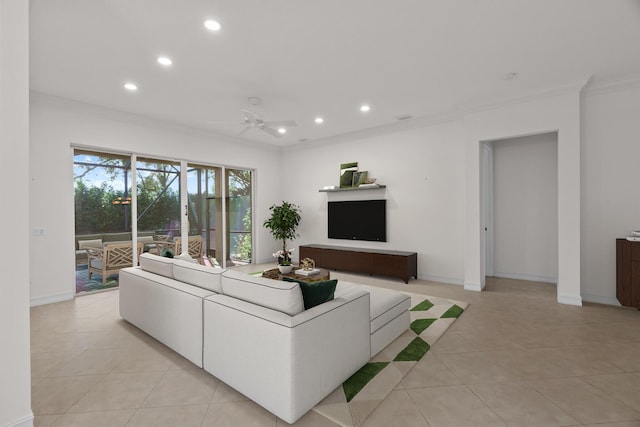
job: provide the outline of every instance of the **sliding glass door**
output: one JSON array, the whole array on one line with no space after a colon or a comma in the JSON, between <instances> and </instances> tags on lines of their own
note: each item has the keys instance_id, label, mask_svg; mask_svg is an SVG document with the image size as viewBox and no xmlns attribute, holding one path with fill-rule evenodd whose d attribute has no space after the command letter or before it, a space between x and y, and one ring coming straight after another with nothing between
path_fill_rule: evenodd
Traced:
<instances>
[{"instance_id":1,"label":"sliding glass door","mask_svg":"<svg viewBox=\"0 0 640 427\"><path fill-rule=\"evenodd\" d=\"M226 177L225 181L227 198L226 209L225 209L228 233L226 233L227 249L227 261L233 265L242 265L252 263L253 254L253 248L252 229L253 225L252 214L252 171L241 169L226 169Z\"/></svg>"},{"instance_id":2,"label":"sliding glass door","mask_svg":"<svg viewBox=\"0 0 640 427\"><path fill-rule=\"evenodd\" d=\"M161 249L171 247L176 252L185 253L180 237L183 231L188 233L189 254L201 263L228 266L251 263L253 258L252 180L254 175L251 170L187 163L185 170L181 169L181 162L148 157L96 152L76 148L74 155L76 262L76 292L83 292L117 286L118 274L107 274L96 267L107 262L106 258L94 258L94 269L88 255L108 254L107 248L117 244L128 244L146 251L161 253ZM186 205L181 207L181 174L186 175ZM181 219L186 213L188 230L182 230ZM133 241L133 223L137 224L137 242ZM198 254L192 256L192 250L200 244ZM136 197L132 198L134 182ZM135 158L135 168L131 167Z\"/></svg>"}]
</instances>

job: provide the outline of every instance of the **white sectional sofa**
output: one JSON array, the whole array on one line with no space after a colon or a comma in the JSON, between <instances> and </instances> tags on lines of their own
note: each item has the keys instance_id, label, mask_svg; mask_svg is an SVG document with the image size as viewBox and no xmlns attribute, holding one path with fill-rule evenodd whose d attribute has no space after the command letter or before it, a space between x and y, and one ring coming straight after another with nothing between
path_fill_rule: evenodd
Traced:
<instances>
[{"instance_id":1,"label":"white sectional sofa","mask_svg":"<svg viewBox=\"0 0 640 427\"><path fill-rule=\"evenodd\" d=\"M409 297L398 292L339 281L333 299L305 311L299 283L278 281L149 254L140 256L140 267L127 268L120 271L120 313L123 318L287 422L292 424L365 364L375 354L409 327Z\"/></svg>"}]
</instances>

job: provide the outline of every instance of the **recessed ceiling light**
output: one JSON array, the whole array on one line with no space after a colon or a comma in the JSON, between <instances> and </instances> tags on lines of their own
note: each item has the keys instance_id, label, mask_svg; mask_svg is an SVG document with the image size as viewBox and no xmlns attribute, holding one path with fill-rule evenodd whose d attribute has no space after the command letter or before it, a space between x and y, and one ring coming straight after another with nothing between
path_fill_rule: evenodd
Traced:
<instances>
[{"instance_id":1,"label":"recessed ceiling light","mask_svg":"<svg viewBox=\"0 0 640 427\"><path fill-rule=\"evenodd\" d=\"M362 112L366 112L370 111L370 106L365 104L360 107L360 111Z\"/></svg>"},{"instance_id":2,"label":"recessed ceiling light","mask_svg":"<svg viewBox=\"0 0 640 427\"><path fill-rule=\"evenodd\" d=\"M136 91L138 90L138 86L136 84L129 82L123 85L125 89L129 90L130 91Z\"/></svg>"},{"instance_id":3,"label":"recessed ceiling light","mask_svg":"<svg viewBox=\"0 0 640 427\"><path fill-rule=\"evenodd\" d=\"M281 128L278 129L278 133L280 134L284 134L286 133L286 129L281 127Z\"/></svg>"},{"instance_id":4,"label":"recessed ceiling light","mask_svg":"<svg viewBox=\"0 0 640 427\"><path fill-rule=\"evenodd\" d=\"M214 20L206 20L204 23L204 25L208 30L213 31L218 31L221 29L221 25L218 21Z\"/></svg>"},{"instance_id":5,"label":"recessed ceiling light","mask_svg":"<svg viewBox=\"0 0 640 427\"><path fill-rule=\"evenodd\" d=\"M170 58L166 57L158 57L157 60L158 63L165 66L169 66L172 65L172 61Z\"/></svg>"},{"instance_id":6,"label":"recessed ceiling light","mask_svg":"<svg viewBox=\"0 0 640 427\"><path fill-rule=\"evenodd\" d=\"M323 119L322 117L316 117L315 119L315 123L318 124L322 124L324 120Z\"/></svg>"}]
</instances>

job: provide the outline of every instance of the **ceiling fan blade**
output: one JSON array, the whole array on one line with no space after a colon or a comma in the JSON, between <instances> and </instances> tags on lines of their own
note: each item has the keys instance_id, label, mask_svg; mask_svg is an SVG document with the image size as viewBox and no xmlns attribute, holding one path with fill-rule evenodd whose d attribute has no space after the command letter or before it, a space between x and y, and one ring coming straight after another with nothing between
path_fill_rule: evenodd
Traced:
<instances>
[{"instance_id":1,"label":"ceiling fan blade","mask_svg":"<svg viewBox=\"0 0 640 427\"><path fill-rule=\"evenodd\" d=\"M241 131L236 135L239 136L240 136L247 132L250 128L251 130L251 126L248 126L246 127Z\"/></svg>"},{"instance_id":2,"label":"ceiling fan blade","mask_svg":"<svg viewBox=\"0 0 640 427\"><path fill-rule=\"evenodd\" d=\"M267 125L273 127L296 127L297 123L293 120L287 120L283 121L270 121L266 122Z\"/></svg>"},{"instance_id":3,"label":"ceiling fan blade","mask_svg":"<svg viewBox=\"0 0 640 427\"><path fill-rule=\"evenodd\" d=\"M280 137L281 135L278 131L272 128L265 126L263 127L260 128L260 129L269 134L275 137Z\"/></svg>"},{"instance_id":4,"label":"ceiling fan blade","mask_svg":"<svg viewBox=\"0 0 640 427\"><path fill-rule=\"evenodd\" d=\"M259 120L256 114L250 111L246 110L242 110L242 112L246 120L247 121L251 122Z\"/></svg>"}]
</instances>

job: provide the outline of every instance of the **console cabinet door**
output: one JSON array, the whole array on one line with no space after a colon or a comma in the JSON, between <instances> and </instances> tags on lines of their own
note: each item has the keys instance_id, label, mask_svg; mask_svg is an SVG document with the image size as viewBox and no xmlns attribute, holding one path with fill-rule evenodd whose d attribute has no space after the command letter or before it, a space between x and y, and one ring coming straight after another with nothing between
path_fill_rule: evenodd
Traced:
<instances>
[{"instance_id":1,"label":"console cabinet door","mask_svg":"<svg viewBox=\"0 0 640 427\"><path fill-rule=\"evenodd\" d=\"M310 247L306 246L300 246L300 254L299 256L300 260L305 258L309 258L313 259L317 267L324 267L322 257L323 249Z\"/></svg>"},{"instance_id":2,"label":"console cabinet door","mask_svg":"<svg viewBox=\"0 0 640 427\"><path fill-rule=\"evenodd\" d=\"M397 277L403 278L408 275L407 270L407 258L402 256L382 254L374 254L374 275Z\"/></svg>"},{"instance_id":3,"label":"console cabinet door","mask_svg":"<svg viewBox=\"0 0 640 427\"><path fill-rule=\"evenodd\" d=\"M346 253L340 250L324 249L322 253L322 267L329 269L342 270L346 270Z\"/></svg>"},{"instance_id":4,"label":"console cabinet door","mask_svg":"<svg viewBox=\"0 0 640 427\"><path fill-rule=\"evenodd\" d=\"M347 252L346 259L346 270L353 272L369 274L373 274L374 268L374 254L370 253L360 252Z\"/></svg>"}]
</instances>

